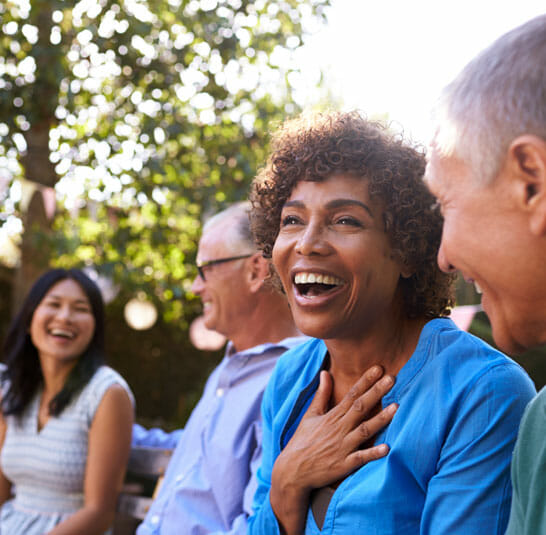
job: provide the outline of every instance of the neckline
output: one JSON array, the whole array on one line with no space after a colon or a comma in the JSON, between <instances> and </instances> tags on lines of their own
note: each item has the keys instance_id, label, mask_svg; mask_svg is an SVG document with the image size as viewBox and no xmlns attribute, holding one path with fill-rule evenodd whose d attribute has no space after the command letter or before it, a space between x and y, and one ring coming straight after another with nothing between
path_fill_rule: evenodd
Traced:
<instances>
[{"instance_id":1,"label":"neckline","mask_svg":"<svg viewBox=\"0 0 546 535\"><path fill-rule=\"evenodd\" d=\"M52 417L51 413L48 418L42 426L40 426L39 416L40 408L41 403L43 395L43 386L39 386L35 395L33 403L33 410L31 416L33 432L37 435L41 435L48 425Z\"/></svg>"},{"instance_id":2,"label":"neckline","mask_svg":"<svg viewBox=\"0 0 546 535\"><path fill-rule=\"evenodd\" d=\"M435 318L426 322L422 329L416 346L414 351L408 360L402 367L396 376L396 380L393 387L383 398L382 406L384 407L399 400L403 392L422 368L428 358L429 352L428 348L431 342L431 338L430 334L437 330L439 325L446 327L454 325L450 318ZM323 349L316 373L317 377L321 370L325 370L328 363L328 349L324 340L320 340Z\"/></svg>"},{"instance_id":3,"label":"neckline","mask_svg":"<svg viewBox=\"0 0 546 535\"><path fill-rule=\"evenodd\" d=\"M398 401L406 389L423 367L428 359L430 354L429 348L432 341L431 335L438 330L440 326L446 327L454 325L451 319L447 318L434 318L426 323L422 329L414 352L397 374L395 384L391 390L383 397L383 406Z\"/></svg>"}]
</instances>

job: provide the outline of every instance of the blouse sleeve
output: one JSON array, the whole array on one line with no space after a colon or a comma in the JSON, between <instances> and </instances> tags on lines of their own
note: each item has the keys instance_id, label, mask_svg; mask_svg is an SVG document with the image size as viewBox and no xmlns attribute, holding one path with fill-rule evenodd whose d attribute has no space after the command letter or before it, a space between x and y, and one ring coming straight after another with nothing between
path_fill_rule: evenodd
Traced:
<instances>
[{"instance_id":1,"label":"blouse sleeve","mask_svg":"<svg viewBox=\"0 0 546 535\"><path fill-rule=\"evenodd\" d=\"M262 459L260 467L257 472L257 488L255 493L252 507L253 515L249 518L248 527L248 535L279 535L280 531L278 523L270 504L269 494L271 483L271 474L275 460L280 453L279 448L274 447L276 442L273 435L273 416L274 412L273 401L273 395L275 390L274 381L275 372L264 393L264 397L262 403L262 426L263 431L262 452Z\"/></svg>"},{"instance_id":2,"label":"blouse sleeve","mask_svg":"<svg viewBox=\"0 0 546 535\"><path fill-rule=\"evenodd\" d=\"M522 370L514 374L514 365L497 366L484 373L471 388L455 414L453 424L442 448L435 475L429 480L421 525L421 535L445 535L455 533L464 533L469 535L504 534L508 519L511 495L510 472L510 461L520 421L526 405L533 396L534 390L532 383Z\"/></svg>"},{"instance_id":3,"label":"blouse sleeve","mask_svg":"<svg viewBox=\"0 0 546 535\"><path fill-rule=\"evenodd\" d=\"M135 404L134 397L129 387L124 379L119 374L109 367L103 366L96 371L90 382L85 388L83 394L85 400L86 414L89 427L94 419L94 416L105 394L112 385L117 384L121 386L127 393L134 407Z\"/></svg>"}]
</instances>

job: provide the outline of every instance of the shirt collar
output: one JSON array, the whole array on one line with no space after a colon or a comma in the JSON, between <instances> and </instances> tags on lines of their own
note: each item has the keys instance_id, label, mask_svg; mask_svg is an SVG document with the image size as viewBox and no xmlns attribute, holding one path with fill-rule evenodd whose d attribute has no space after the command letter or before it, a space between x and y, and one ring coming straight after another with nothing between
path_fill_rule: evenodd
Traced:
<instances>
[{"instance_id":1,"label":"shirt collar","mask_svg":"<svg viewBox=\"0 0 546 535\"><path fill-rule=\"evenodd\" d=\"M431 356L431 351L430 347L435 338L433 335L437 330L449 328L457 329L454 323L448 318L436 318L427 322L421 331L417 345L411 357L404 365L397 374L395 384L391 390L383 397L383 408L393 402L398 402ZM314 381L318 386L318 377L321 370L326 369L328 361L326 357L328 350L323 340L320 340L322 349L319 353L320 357L316 362L314 373L316 374L309 380L311 385Z\"/></svg>"},{"instance_id":2,"label":"shirt collar","mask_svg":"<svg viewBox=\"0 0 546 535\"><path fill-rule=\"evenodd\" d=\"M247 349L243 351L237 352L232 342L228 341L226 348L225 355L227 357L231 357L235 355L245 355L249 356L254 355L258 355L275 348L288 350L309 340L310 338L306 336L298 336L294 337L288 337L278 342L274 343L267 342Z\"/></svg>"}]
</instances>

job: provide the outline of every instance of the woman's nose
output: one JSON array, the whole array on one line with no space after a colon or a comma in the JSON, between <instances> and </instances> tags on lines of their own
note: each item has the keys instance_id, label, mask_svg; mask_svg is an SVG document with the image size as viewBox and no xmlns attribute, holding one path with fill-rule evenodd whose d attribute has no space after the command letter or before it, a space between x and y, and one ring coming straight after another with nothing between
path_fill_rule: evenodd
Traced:
<instances>
[{"instance_id":1,"label":"woman's nose","mask_svg":"<svg viewBox=\"0 0 546 535\"><path fill-rule=\"evenodd\" d=\"M298 239L296 244L295 251L299 254L304 255L319 254L323 255L328 253L329 247L325 234L325 230L321 225L313 224L309 224L304 229Z\"/></svg>"},{"instance_id":2,"label":"woman's nose","mask_svg":"<svg viewBox=\"0 0 546 535\"><path fill-rule=\"evenodd\" d=\"M61 319L65 321L69 321L72 317L72 313L71 308L69 304L64 304L57 309L57 311L56 315L58 319Z\"/></svg>"}]
</instances>

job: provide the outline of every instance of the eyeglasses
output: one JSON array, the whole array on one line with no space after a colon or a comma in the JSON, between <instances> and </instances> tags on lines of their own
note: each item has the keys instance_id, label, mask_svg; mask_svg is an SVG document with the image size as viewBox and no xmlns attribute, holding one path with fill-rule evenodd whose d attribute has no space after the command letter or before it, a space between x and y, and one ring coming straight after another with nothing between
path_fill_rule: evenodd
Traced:
<instances>
[{"instance_id":1,"label":"eyeglasses","mask_svg":"<svg viewBox=\"0 0 546 535\"><path fill-rule=\"evenodd\" d=\"M237 256L219 259L207 261L199 264L197 264L197 268L199 275L203 281L207 281L206 280L204 269L214 265L225 263L241 259L247 258L253 256L253 253Z\"/></svg>"}]
</instances>

